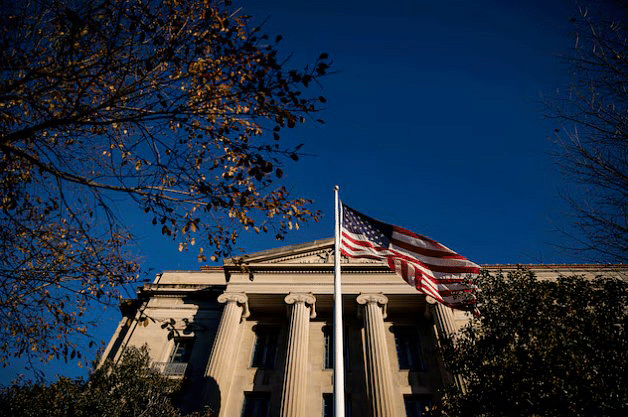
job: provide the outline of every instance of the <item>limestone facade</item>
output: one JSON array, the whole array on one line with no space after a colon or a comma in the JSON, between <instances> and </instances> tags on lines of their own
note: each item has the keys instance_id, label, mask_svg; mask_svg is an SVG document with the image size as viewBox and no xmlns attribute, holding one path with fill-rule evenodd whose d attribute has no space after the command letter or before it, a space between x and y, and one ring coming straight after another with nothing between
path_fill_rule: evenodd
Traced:
<instances>
[{"instance_id":1,"label":"limestone facade","mask_svg":"<svg viewBox=\"0 0 628 417\"><path fill-rule=\"evenodd\" d=\"M333 241L329 239L265 251L225 260L222 267L205 267L198 271L167 271L157 276L154 282L138 289L137 298L122 304L123 317L103 356L117 361L127 346L148 346L155 367L170 376L184 379L184 402L190 411L209 406L217 416L273 416L290 417L331 415L331 394L333 390L332 349ZM344 318L346 416L403 417L410 408L438 401L438 390L447 382L463 383L443 370L437 354L437 343L468 321L467 313L452 310L435 304L388 270L387 266L376 262L342 259L343 314ZM540 278L556 277L561 266L532 266ZM589 266L570 266L565 274L594 273ZM487 266L492 269L509 269L513 266ZM150 317L145 321L135 320L143 316Z\"/></svg>"}]
</instances>

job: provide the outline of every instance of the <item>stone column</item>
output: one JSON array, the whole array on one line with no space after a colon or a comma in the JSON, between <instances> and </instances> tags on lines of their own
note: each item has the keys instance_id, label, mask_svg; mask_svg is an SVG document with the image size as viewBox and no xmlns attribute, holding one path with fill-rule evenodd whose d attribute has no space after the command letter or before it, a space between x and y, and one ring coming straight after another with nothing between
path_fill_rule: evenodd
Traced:
<instances>
[{"instance_id":1,"label":"stone column","mask_svg":"<svg viewBox=\"0 0 628 417\"><path fill-rule=\"evenodd\" d=\"M219 416L227 416L227 407L229 394L234 371L234 365L237 357L234 353L234 347L237 346L241 328L240 321L250 315L247 300L247 296L243 293L232 293L226 292L218 296L217 301L225 304L212 349L205 375L209 380L205 398L215 410L219 410Z\"/></svg>"},{"instance_id":2,"label":"stone column","mask_svg":"<svg viewBox=\"0 0 628 417\"><path fill-rule=\"evenodd\" d=\"M393 383L392 374L384 325L384 319L386 315L386 305L388 301L387 297L382 294L360 294L357 298L357 302L364 306L363 311L365 338L365 347L367 392L370 403L372 417L391 417L395 415Z\"/></svg>"},{"instance_id":3,"label":"stone column","mask_svg":"<svg viewBox=\"0 0 628 417\"><path fill-rule=\"evenodd\" d=\"M285 297L285 302L290 305L290 319L283 387L280 417L302 417L306 415L307 377L309 337L309 319L316 316L314 306L316 299L312 294L292 293Z\"/></svg>"},{"instance_id":4,"label":"stone column","mask_svg":"<svg viewBox=\"0 0 628 417\"><path fill-rule=\"evenodd\" d=\"M443 343L451 337L456 331L454 313L452 309L436 301L433 297L427 296L426 300L429 305L433 317L437 332L437 336L440 342ZM442 374L447 383L453 383L464 393L466 390L466 385L463 378L458 375L449 373L445 369Z\"/></svg>"}]
</instances>

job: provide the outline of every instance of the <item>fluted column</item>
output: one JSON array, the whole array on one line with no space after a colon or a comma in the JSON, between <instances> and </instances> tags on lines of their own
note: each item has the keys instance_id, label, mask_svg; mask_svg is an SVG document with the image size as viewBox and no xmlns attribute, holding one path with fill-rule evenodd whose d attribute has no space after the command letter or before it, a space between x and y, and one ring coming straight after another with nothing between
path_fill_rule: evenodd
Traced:
<instances>
[{"instance_id":1,"label":"fluted column","mask_svg":"<svg viewBox=\"0 0 628 417\"><path fill-rule=\"evenodd\" d=\"M220 409L219 416L227 416L227 410L228 398L234 371L234 365L238 355L234 355L234 347L237 343L241 328L240 324L242 319L249 316L247 297L244 293L232 293L226 292L218 296L217 301L225 304L206 370L205 376L213 379L206 395L206 400L211 403L220 402L212 405Z\"/></svg>"},{"instance_id":2,"label":"fluted column","mask_svg":"<svg viewBox=\"0 0 628 417\"><path fill-rule=\"evenodd\" d=\"M452 309L437 302L433 297L427 296L426 300L430 306L431 313L433 315L438 337L441 343L443 343L451 337L456 331L454 313ZM463 378L458 375L444 371L443 375L447 382L454 383L464 393L466 389L466 385Z\"/></svg>"},{"instance_id":3,"label":"fluted column","mask_svg":"<svg viewBox=\"0 0 628 417\"><path fill-rule=\"evenodd\" d=\"M363 306L363 312L365 335L365 345L367 392L369 398L372 417L391 417L395 415L395 410L393 402L393 381L384 325L385 311L388 298L382 294L360 294L357 298L357 302Z\"/></svg>"},{"instance_id":4,"label":"fluted column","mask_svg":"<svg viewBox=\"0 0 628 417\"><path fill-rule=\"evenodd\" d=\"M432 312L437 330L440 338L447 339L456 331L453 313L452 309L439 303L432 297L428 296L426 300L431 307Z\"/></svg>"},{"instance_id":5,"label":"fluted column","mask_svg":"<svg viewBox=\"0 0 628 417\"><path fill-rule=\"evenodd\" d=\"M286 360L282 395L281 412L281 417L302 417L306 415L307 378L309 335L309 319L316 316L314 306L316 299L312 294L292 293L285 297L285 302L290 305L290 318Z\"/></svg>"}]
</instances>

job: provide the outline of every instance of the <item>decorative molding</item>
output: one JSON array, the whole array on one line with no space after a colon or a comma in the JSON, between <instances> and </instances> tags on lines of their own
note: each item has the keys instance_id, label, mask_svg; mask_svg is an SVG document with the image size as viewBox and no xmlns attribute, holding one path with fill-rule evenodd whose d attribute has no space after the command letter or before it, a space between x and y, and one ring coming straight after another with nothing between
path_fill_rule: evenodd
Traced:
<instances>
[{"instance_id":1,"label":"decorative molding","mask_svg":"<svg viewBox=\"0 0 628 417\"><path fill-rule=\"evenodd\" d=\"M267 261L268 264L273 264L290 263L287 261L300 260L298 263L305 264L334 264L334 251L332 247L324 249L281 257ZM355 264L380 264L383 262L375 260L362 258L349 258L342 254L341 255L341 263L346 264L352 263Z\"/></svg>"},{"instance_id":2,"label":"decorative molding","mask_svg":"<svg viewBox=\"0 0 628 417\"><path fill-rule=\"evenodd\" d=\"M295 263L306 264L334 264L334 247L328 247L326 248L318 249L285 255L270 259L263 260L257 260L253 263L271 264L294 263L292 261L299 260ZM381 264L383 262L377 260L358 258L359 259L351 259L341 254L341 263L377 264ZM248 263L245 258L238 259L243 265L247 265Z\"/></svg>"},{"instance_id":3,"label":"decorative molding","mask_svg":"<svg viewBox=\"0 0 628 417\"><path fill-rule=\"evenodd\" d=\"M244 273L262 274L291 274L295 273L302 274L333 274L334 270L333 262L329 264L319 263L278 263L276 264L262 263L260 264L248 264L249 270ZM343 264L342 274L360 274L383 273L394 274L384 263L364 264L357 264L351 263L349 264ZM234 269L233 274L240 274L244 272Z\"/></svg>"},{"instance_id":4,"label":"decorative molding","mask_svg":"<svg viewBox=\"0 0 628 417\"><path fill-rule=\"evenodd\" d=\"M310 318L312 319L316 317L315 305L316 299L314 295L310 293L290 293L285 297L284 301L290 305L298 303L304 303L307 307L308 305L311 307Z\"/></svg>"},{"instance_id":5,"label":"decorative molding","mask_svg":"<svg viewBox=\"0 0 628 417\"><path fill-rule=\"evenodd\" d=\"M225 292L217 297L217 301L220 303L236 303L242 305L243 309L242 318L246 318L250 316L250 312L248 304L248 298L245 293L239 293Z\"/></svg>"},{"instance_id":6,"label":"decorative molding","mask_svg":"<svg viewBox=\"0 0 628 417\"><path fill-rule=\"evenodd\" d=\"M426 302L431 305L436 304L437 301L431 296L430 295L426 295Z\"/></svg>"},{"instance_id":7,"label":"decorative molding","mask_svg":"<svg viewBox=\"0 0 628 417\"><path fill-rule=\"evenodd\" d=\"M292 260L299 259L306 262L300 262L302 263L329 263L330 251L332 256L334 251L329 248L322 249L284 256L274 259L268 261L268 263L281 263ZM309 257L313 259L308 261L304 259Z\"/></svg>"},{"instance_id":8,"label":"decorative molding","mask_svg":"<svg viewBox=\"0 0 628 417\"><path fill-rule=\"evenodd\" d=\"M388 297L381 293L360 293L356 299L357 303L363 305L372 304L376 304L382 307L383 318L385 319L387 316L387 311Z\"/></svg>"}]
</instances>

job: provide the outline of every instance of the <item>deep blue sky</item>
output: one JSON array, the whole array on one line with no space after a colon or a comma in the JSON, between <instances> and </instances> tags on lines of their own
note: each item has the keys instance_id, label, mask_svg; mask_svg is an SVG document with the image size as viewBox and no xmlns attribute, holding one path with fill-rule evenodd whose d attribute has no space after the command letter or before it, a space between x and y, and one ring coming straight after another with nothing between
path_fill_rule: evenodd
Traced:
<instances>
[{"instance_id":1,"label":"deep blue sky","mask_svg":"<svg viewBox=\"0 0 628 417\"><path fill-rule=\"evenodd\" d=\"M551 135L556 123L545 119L542 96L551 96L567 82L567 71L558 57L574 44L569 35L569 19L577 11L568 0L530 1L362 1L276 1L252 0L240 2L258 22L267 19L263 29L270 34L283 34L282 52L293 53L291 61L296 67L312 61L322 52L330 53L335 73L324 80L321 92L329 100L321 115L327 124L308 123L283 135L291 143L305 143L303 152L316 155L286 166L287 183L294 195L310 197L325 215L321 223L308 225L279 243L270 236L245 235L240 243L246 252L333 236L333 185L340 185L342 201L374 217L432 237L479 263L564 263L576 260L551 245L561 237L554 229L561 226L566 208L559 195L565 186L552 157ZM158 243L151 233L138 243L146 254L146 265L158 271L165 269L198 269L194 252L180 257L174 244Z\"/></svg>"},{"instance_id":2,"label":"deep blue sky","mask_svg":"<svg viewBox=\"0 0 628 417\"><path fill-rule=\"evenodd\" d=\"M303 152L315 155L285 166L286 183L294 195L309 197L325 215L322 222L305 226L280 243L271 236L245 235L240 243L245 253L333 236L333 185L340 185L343 202L376 218L434 238L477 263L566 263L580 261L552 246L561 236L554 230L562 226L567 208L558 194L566 187L550 154L553 148L550 139L556 123L545 119L541 96L551 96L568 82L567 72L557 55L567 52L573 43L569 35L569 20L577 11L570 0L546 0L372 1L238 0L259 23L268 17L263 30L270 35L283 34L281 49L296 67L312 61L323 51L331 56L335 73L324 80L321 92L329 101L321 115L327 124L308 123L281 136L291 144L304 143ZM199 268L195 253L179 254L174 243L162 239L157 229L136 226L138 250L143 251L144 267L154 271ZM109 339L119 319L117 311L111 310L104 314L99 338ZM121 215L139 225L148 224L142 214L121 210ZM3 369L0 383L11 381L18 371L17 366ZM47 373L75 374L74 365L46 369Z\"/></svg>"}]
</instances>

